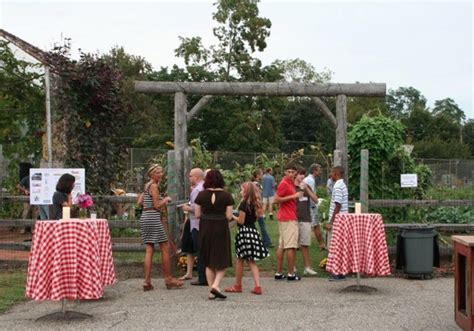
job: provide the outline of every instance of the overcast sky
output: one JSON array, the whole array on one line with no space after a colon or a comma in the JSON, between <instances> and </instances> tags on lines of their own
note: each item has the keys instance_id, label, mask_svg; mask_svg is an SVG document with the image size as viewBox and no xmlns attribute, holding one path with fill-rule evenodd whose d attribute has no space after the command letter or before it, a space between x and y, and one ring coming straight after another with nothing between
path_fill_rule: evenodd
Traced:
<instances>
[{"instance_id":1,"label":"overcast sky","mask_svg":"<svg viewBox=\"0 0 474 331\"><path fill-rule=\"evenodd\" d=\"M386 82L389 89L412 86L419 90L428 100L428 104L431 108L435 100L452 97L469 118L474 118L473 101L473 6L471 1L422 1L418 2L408 1L387 2L383 1L362 2L358 1L304 1L300 2L263 0L260 4L261 15L272 20L271 35L268 39L268 46L264 53L258 55L266 65L277 59L301 58L313 64L317 70L329 69L334 72L333 82L347 83L360 82ZM47 51L63 37L73 38L73 49L81 48L85 52L107 52L115 45L123 46L128 53L143 56L157 69L162 66L181 65L182 61L174 57L174 50L179 44L178 36L202 36L205 45L213 44L212 22L213 1L185 1L177 2L151 1L139 2L117 1L96 2L36 1L19 1L11 2L3 0L0 4L0 21L2 28Z\"/></svg>"}]
</instances>

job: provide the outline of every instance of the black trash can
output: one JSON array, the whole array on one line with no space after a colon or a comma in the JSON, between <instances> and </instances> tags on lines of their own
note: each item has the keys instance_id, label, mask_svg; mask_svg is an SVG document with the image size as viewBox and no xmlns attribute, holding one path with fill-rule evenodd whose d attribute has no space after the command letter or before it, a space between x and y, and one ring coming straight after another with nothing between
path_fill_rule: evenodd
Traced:
<instances>
[{"instance_id":1,"label":"black trash can","mask_svg":"<svg viewBox=\"0 0 474 331\"><path fill-rule=\"evenodd\" d=\"M408 226L400 228L397 244L397 268L399 269L403 268L404 273L409 277L424 278L431 277L432 275L434 265L439 265L439 254L437 242L437 233L433 226Z\"/></svg>"}]
</instances>

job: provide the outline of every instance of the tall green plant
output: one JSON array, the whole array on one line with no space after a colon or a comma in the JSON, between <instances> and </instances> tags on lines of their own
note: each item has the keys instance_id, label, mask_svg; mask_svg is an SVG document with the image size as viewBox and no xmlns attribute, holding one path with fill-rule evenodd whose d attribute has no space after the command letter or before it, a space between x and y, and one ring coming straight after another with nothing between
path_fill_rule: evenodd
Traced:
<instances>
[{"instance_id":1,"label":"tall green plant","mask_svg":"<svg viewBox=\"0 0 474 331\"><path fill-rule=\"evenodd\" d=\"M369 198L376 199L387 198L422 198L424 193L430 184L429 180L431 173L427 167L423 165L417 165L411 157L405 153L402 147L404 127L400 122L383 116L371 117L364 116L352 129L349 134L349 147L350 157L349 184L350 196L358 199L359 191L360 165L360 151L363 149L369 149ZM418 173L418 189L400 189L400 173Z\"/></svg>"}]
</instances>

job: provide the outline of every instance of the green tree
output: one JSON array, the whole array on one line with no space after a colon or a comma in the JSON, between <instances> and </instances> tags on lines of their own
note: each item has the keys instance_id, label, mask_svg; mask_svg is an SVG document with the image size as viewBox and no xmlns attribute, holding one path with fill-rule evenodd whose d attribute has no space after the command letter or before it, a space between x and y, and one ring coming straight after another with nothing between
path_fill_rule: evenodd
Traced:
<instances>
[{"instance_id":1,"label":"green tree","mask_svg":"<svg viewBox=\"0 0 474 331\"><path fill-rule=\"evenodd\" d=\"M426 109L426 104L427 100L418 90L412 87L401 87L396 90L390 89L386 97L387 109L390 116L396 119L400 119L405 118L410 115L411 112L415 110L422 110Z\"/></svg>"},{"instance_id":2,"label":"green tree","mask_svg":"<svg viewBox=\"0 0 474 331\"><path fill-rule=\"evenodd\" d=\"M283 60L277 60L273 62L274 66L278 67L282 74L282 80L289 82L295 82L318 83L326 83L330 82L332 78L333 72L326 68L322 71L318 72L315 67L311 64L302 59L296 58L297 59Z\"/></svg>"},{"instance_id":3,"label":"green tree","mask_svg":"<svg viewBox=\"0 0 474 331\"><path fill-rule=\"evenodd\" d=\"M180 38L181 43L175 51L176 56L182 57L187 65L200 65L218 73L220 79L228 81L239 77L243 80L249 80L248 76L254 76L253 71L261 67L261 62L252 56L257 51L261 52L267 47L266 40L270 33L271 20L259 16L258 1L252 0L221 0L216 3L216 10L213 14L213 18L218 24L213 30L213 34L218 39L218 44L205 48L200 37Z\"/></svg>"},{"instance_id":4,"label":"green tree","mask_svg":"<svg viewBox=\"0 0 474 331\"><path fill-rule=\"evenodd\" d=\"M16 58L8 42L0 41L0 140L5 158L9 161L9 181L7 186L11 186L18 181L18 162L29 161L38 165L41 155L41 137L45 130L45 106L42 76L38 65Z\"/></svg>"},{"instance_id":5,"label":"green tree","mask_svg":"<svg viewBox=\"0 0 474 331\"><path fill-rule=\"evenodd\" d=\"M470 150L471 156L474 156L474 119L470 119L464 124L463 129L463 139L464 143L468 145Z\"/></svg>"},{"instance_id":6,"label":"green tree","mask_svg":"<svg viewBox=\"0 0 474 331\"><path fill-rule=\"evenodd\" d=\"M308 148L312 144L321 144L325 153L332 153L335 147L335 130L325 117L320 112L315 109L316 107L312 101L300 98L288 103L287 107L282 112L282 132L287 142L287 146L283 149L287 152L302 148Z\"/></svg>"},{"instance_id":7,"label":"green tree","mask_svg":"<svg viewBox=\"0 0 474 331\"><path fill-rule=\"evenodd\" d=\"M404 119L403 122L406 127L408 138L408 143L411 143L415 141L419 141L425 139L429 139L429 137L432 137L435 132L432 131L434 125L433 120L434 121L432 114L426 109L418 108L411 111L407 118Z\"/></svg>"},{"instance_id":8,"label":"green tree","mask_svg":"<svg viewBox=\"0 0 474 331\"><path fill-rule=\"evenodd\" d=\"M417 141L414 145L413 154L420 158L447 159L465 159L470 157L471 155L468 145L461 143L457 140L444 140L436 137L424 140Z\"/></svg>"},{"instance_id":9,"label":"green tree","mask_svg":"<svg viewBox=\"0 0 474 331\"><path fill-rule=\"evenodd\" d=\"M454 100L450 98L435 101L433 110L432 111L433 115L436 116L442 115L450 119L454 123L460 126L466 118L465 114L459 107Z\"/></svg>"}]
</instances>

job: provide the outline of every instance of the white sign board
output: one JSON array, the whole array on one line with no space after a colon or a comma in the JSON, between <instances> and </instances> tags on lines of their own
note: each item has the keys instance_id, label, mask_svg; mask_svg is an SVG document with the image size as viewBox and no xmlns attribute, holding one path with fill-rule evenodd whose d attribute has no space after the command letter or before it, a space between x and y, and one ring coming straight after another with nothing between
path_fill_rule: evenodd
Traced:
<instances>
[{"instance_id":1,"label":"white sign board","mask_svg":"<svg viewBox=\"0 0 474 331\"><path fill-rule=\"evenodd\" d=\"M401 174L401 187L404 188L410 188L417 187L417 174Z\"/></svg>"},{"instance_id":2,"label":"white sign board","mask_svg":"<svg viewBox=\"0 0 474 331\"><path fill-rule=\"evenodd\" d=\"M63 174L69 173L75 177L75 184L72 193L72 197L74 198L80 194L85 193L85 169L71 168L30 168L30 205L51 205L53 195L56 190L56 186L59 179Z\"/></svg>"}]
</instances>

